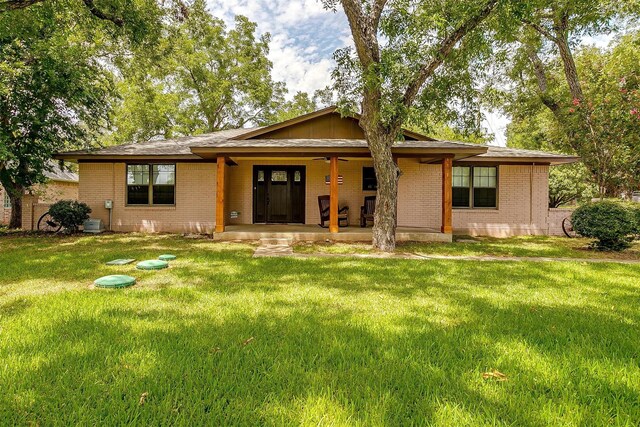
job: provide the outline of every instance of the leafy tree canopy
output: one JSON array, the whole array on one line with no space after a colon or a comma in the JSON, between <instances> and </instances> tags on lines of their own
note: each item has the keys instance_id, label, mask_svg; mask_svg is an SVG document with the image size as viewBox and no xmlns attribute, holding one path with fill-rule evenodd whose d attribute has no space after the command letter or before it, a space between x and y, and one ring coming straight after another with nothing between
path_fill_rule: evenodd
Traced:
<instances>
[{"instance_id":1,"label":"leafy tree canopy","mask_svg":"<svg viewBox=\"0 0 640 427\"><path fill-rule=\"evenodd\" d=\"M197 0L191 5L185 7L181 14L167 20L157 50L152 52L138 51L131 61L122 64L123 77L117 84L123 100L116 108L114 119L116 130L111 136L112 142L145 141L154 138L165 138L209 132L230 128L242 127L248 124L261 125L271 121L283 103L286 89L283 83L273 81L271 74L272 65L268 58L270 34L256 35L256 24L241 16L236 17L235 27L228 29L222 20L213 17L207 10L204 0Z\"/></svg>"},{"instance_id":2,"label":"leafy tree canopy","mask_svg":"<svg viewBox=\"0 0 640 427\"><path fill-rule=\"evenodd\" d=\"M519 147L559 151L579 154L589 173L588 178L598 184L601 194L617 195L637 189L640 184L640 101L640 33L624 36L608 49L586 47L579 50L575 57L576 68L579 74L584 101L573 99L564 79L563 63L559 57L551 56L545 66L546 99L541 96L538 79L533 71L524 69L514 80L516 84L505 104L506 111L513 117L508 129L508 145ZM589 118L590 131L595 137L589 138L582 132L585 115ZM557 107L557 111L548 107L549 98Z\"/></svg>"},{"instance_id":3,"label":"leafy tree canopy","mask_svg":"<svg viewBox=\"0 0 640 427\"><path fill-rule=\"evenodd\" d=\"M85 144L93 139L98 131L107 124L110 101L114 93L111 74L99 59L105 45L104 32L88 23L93 18L87 13L57 6L52 3L43 3L23 11L0 14L0 154L0 183L4 186L13 202L20 199L24 190L34 184L45 180L44 172L49 166L49 160L55 152ZM19 226L20 205L13 204L11 226Z\"/></svg>"}]
</instances>

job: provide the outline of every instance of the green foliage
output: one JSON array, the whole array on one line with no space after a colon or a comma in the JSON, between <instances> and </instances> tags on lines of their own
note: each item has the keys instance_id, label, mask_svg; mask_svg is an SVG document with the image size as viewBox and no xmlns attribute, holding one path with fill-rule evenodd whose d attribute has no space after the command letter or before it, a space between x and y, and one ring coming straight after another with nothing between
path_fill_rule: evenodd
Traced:
<instances>
[{"instance_id":1,"label":"green foliage","mask_svg":"<svg viewBox=\"0 0 640 427\"><path fill-rule=\"evenodd\" d=\"M590 183L589 175L584 165L580 163L551 167L549 175L549 208L556 208L576 201L581 202L586 201L592 198L596 195L597 191L594 185Z\"/></svg>"},{"instance_id":2,"label":"green foliage","mask_svg":"<svg viewBox=\"0 0 640 427\"><path fill-rule=\"evenodd\" d=\"M514 68L512 78L516 86L504 106L513 120L508 129L508 145L517 147L575 153L580 156L589 173L589 181L593 182L601 195L616 196L628 193L640 187L640 32L620 38L609 50L587 47L576 52L575 59L585 100L573 100L564 78L564 66L558 57L551 52L547 56L545 67L547 89L544 94L540 92L539 82L526 58ZM588 130L584 129L588 122Z\"/></svg>"},{"instance_id":3,"label":"green foliage","mask_svg":"<svg viewBox=\"0 0 640 427\"><path fill-rule=\"evenodd\" d=\"M168 17L164 25L163 35L158 42L158 49L153 51L138 50L131 60L122 64L124 78L117 84L123 101L117 106L113 119L117 131L109 136L108 143L133 142L195 134L251 125L263 125L270 121L280 105L284 103L285 86L271 79L272 64L268 59L270 35L256 35L256 24L241 16L236 17L235 26L228 30L222 20L214 17L209 13L203 0L197 0L176 17Z\"/></svg>"},{"instance_id":4,"label":"green foliage","mask_svg":"<svg viewBox=\"0 0 640 427\"><path fill-rule=\"evenodd\" d=\"M85 220L89 219L89 215L92 211L87 204L81 202L70 200L62 200L52 204L49 208L49 213L55 221L61 224L66 229L71 232L75 232L83 224Z\"/></svg>"},{"instance_id":5,"label":"green foliage","mask_svg":"<svg viewBox=\"0 0 640 427\"><path fill-rule=\"evenodd\" d=\"M90 16L78 15L77 11L46 2L23 10L7 13L0 13L0 154L0 183L16 198L20 198L24 190L45 180L44 172L49 168L51 156L57 151L85 146L91 142L100 130L107 126L108 113L114 90L110 72L98 57L104 43L99 29L92 29L88 21L94 19Z\"/></svg>"},{"instance_id":6,"label":"green foliage","mask_svg":"<svg viewBox=\"0 0 640 427\"><path fill-rule=\"evenodd\" d=\"M333 94L331 88L326 88L324 89L318 90L311 96L305 92L297 92L290 101L287 101L282 104L278 108L271 119L272 122L278 122L283 121L316 111L322 108L327 107L333 104Z\"/></svg>"},{"instance_id":7,"label":"green foliage","mask_svg":"<svg viewBox=\"0 0 640 427\"><path fill-rule=\"evenodd\" d=\"M571 219L574 230L579 234L583 236L597 239L594 245L597 249L618 251L629 247L630 242L637 229L636 216L628 206L612 201L600 201L602 202L589 203L582 205L573 212Z\"/></svg>"},{"instance_id":8,"label":"green foliage","mask_svg":"<svg viewBox=\"0 0 640 427\"><path fill-rule=\"evenodd\" d=\"M353 48L340 49L333 54L337 65L333 72L336 91L340 96L339 105L344 111L358 112L364 90L380 90L380 118L383 125L390 126L399 118L419 127L429 134L446 127L451 128L453 133L465 135L478 135L481 121L480 103L478 85L485 77L487 69L480 64L492 54L491 39L488 34L490 24L482 25L474 31L469 32L427 82L419 88L418 95L410 107L404 105L404 98L407 87L415 80L421 69L430 58L439 57L438 51L443 40L457 27L484 6L484 2L466 0L453 2L422 1L418 2L388 2L380 20L379 37L379 63L364 70ZM372 2L365 2L364 9L369 10ZM325 1L330 7L332 2Z\"/></svg>"}]
</instances>

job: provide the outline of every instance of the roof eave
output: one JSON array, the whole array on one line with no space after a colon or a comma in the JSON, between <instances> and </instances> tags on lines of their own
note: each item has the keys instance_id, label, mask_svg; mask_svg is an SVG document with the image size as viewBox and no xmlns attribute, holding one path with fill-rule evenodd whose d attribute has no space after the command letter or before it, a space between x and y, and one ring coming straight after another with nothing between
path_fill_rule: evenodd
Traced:
<instances>
[{"instance_id":1,"label":"roof eave","mask_svg":"<svg viewBox=\"0 0 640 427\"><path fill-rule=\"evenodd\" d=\"M93 160L98 161L110 161L119 162L131 160L202 160L199 156L192 154L96 154L84 153L80 154L70 153L60 153L53 156L54 159L76 162L81 161L89 161Z\"/></svg>"},{"instance_id":2,"label":"roof eave","mask_svg":"<svg viewBox=\"0 0 640 427\"><path fill-rule=\"evenodd\" d=\"M540 156L532 156L528 157L524 156L476 156L465 159L465 162L480 163L488 163L509 164L520 163L535 164L558 165L574 163L580 161L580 157L574 156L550 156L546 157Z\"/></svg>"}]
</instances>

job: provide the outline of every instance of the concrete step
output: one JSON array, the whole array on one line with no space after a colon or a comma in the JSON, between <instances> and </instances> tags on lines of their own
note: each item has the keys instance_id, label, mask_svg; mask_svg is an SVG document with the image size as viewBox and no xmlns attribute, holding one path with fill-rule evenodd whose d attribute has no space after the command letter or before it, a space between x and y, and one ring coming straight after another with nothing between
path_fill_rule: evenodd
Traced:
<instances>
[{"instance_id":1,"label":"concrete step","mask_svg":"<svg viewBox=\"0 0 640 427\"><path fill-rule=\"evenodd\" d=\"M254 252L253 257L276 257L293 255L293 248L289 245L260 245Z\"/></svg>"},{"instance_id":2,"label":"concrete step","mask_svg":"<svg viewBox=\"0 0 640 427\"><path fill-rule=\"evenodd\" d=\"M293 242L293 238L273 237L262 237L264 238L260 238L260 244L263 246L290 246Z\"/></svg>"}]
</instances>

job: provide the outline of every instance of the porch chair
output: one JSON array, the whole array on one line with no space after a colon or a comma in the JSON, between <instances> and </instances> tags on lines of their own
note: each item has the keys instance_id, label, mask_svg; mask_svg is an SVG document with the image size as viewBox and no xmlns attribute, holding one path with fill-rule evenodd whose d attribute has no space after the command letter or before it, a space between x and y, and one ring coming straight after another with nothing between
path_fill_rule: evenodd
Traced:
<instances>
[{"instance_id":1,"label":"porch chair","mask_svg":"<svg viewBox=\"0 0 640 427\"><path fill-rule=\"evenodd\" d=\"M370 222L373 224L374 220L375 206L376 200L376 196L366 196L364 199L364 204L361 208L360 213L360 227L366 227L368 222Z\"/></svg>"},{"instance_id":2,"label":"porch chair","mask_svg":"<svg viewBox=\"0 0 640 427\"><path fill-rule=\"evenodd\" d=\"M322 195L318 197L318 203L319 207L321 224L319 225L326 229L325 222L330 220L330 195ZM340 227L347 227L349 224L348 214L349 212L349 206L344 206L341 208L339 208L338 215L338 223Z\"/></svg>"}]
</instances>

